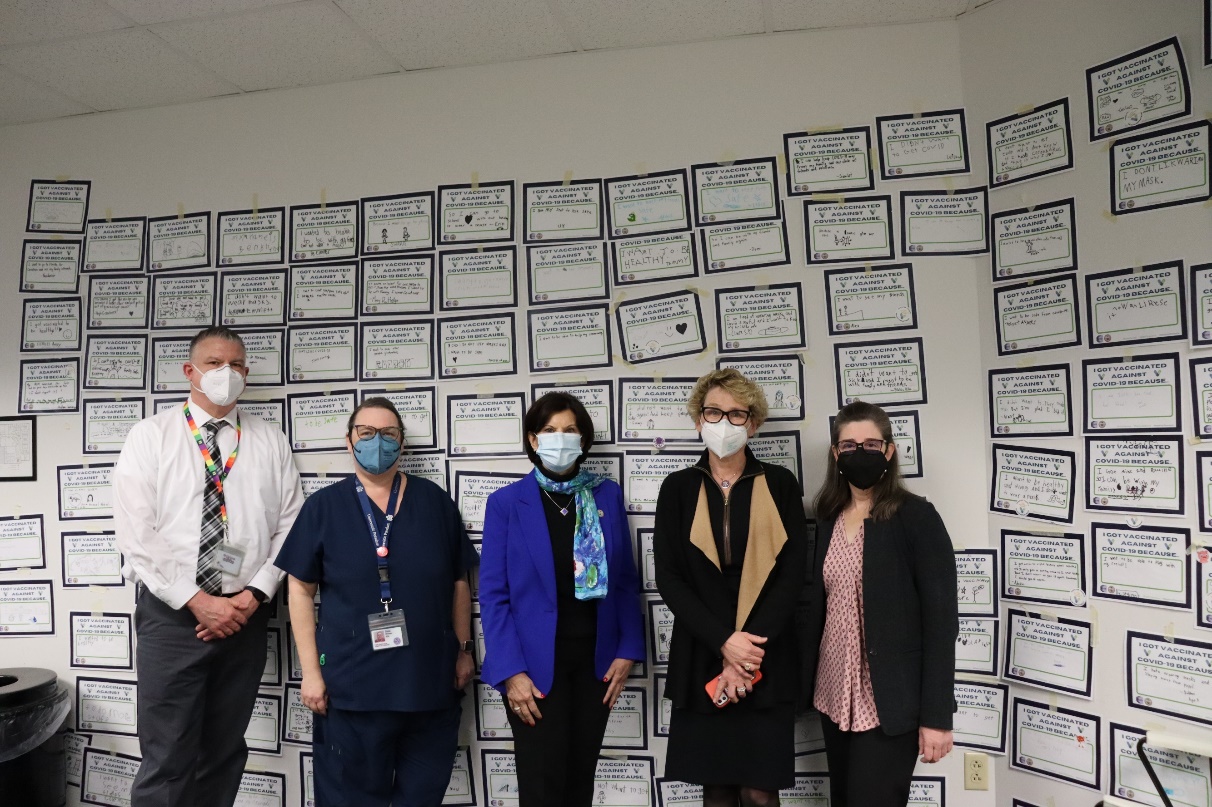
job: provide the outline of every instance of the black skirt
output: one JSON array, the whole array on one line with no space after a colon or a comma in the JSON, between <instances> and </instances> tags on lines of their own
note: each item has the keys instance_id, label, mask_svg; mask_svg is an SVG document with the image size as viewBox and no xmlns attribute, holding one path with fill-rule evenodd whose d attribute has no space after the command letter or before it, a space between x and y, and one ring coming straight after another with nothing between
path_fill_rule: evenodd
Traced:
<instances>
[{"instance_id":1,"label":"black skirt","mask_svg":"<svg viewBox=\"0 0 1212 807\"><path fill-rule=\"evenodd\" d=\"M790 703L767 709L756 709L743 700L706 714L683 708L674 708L671 717L665 771L666 778L695 784L737 786L769 791L776 791L794 786L794 710Z\"/></svg>"}]
</instances>

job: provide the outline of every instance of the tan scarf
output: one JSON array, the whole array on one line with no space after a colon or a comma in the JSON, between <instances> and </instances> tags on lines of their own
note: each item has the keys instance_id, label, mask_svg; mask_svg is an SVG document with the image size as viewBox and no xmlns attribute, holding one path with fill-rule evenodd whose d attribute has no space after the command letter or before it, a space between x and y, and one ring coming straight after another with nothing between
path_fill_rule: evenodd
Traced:
<instances>
[{"instance_id":1,"label":"tan scarf","mask_svg":"<svg viewBox=\"0 0 1212 807\"><path fill-rule=\"evenodd\" d=\"M735 629L742 630L788 536L763 474L754 478L750 510L749 531L742 571L735 625ZM720 570L720 563L709 515L705 481L700 489L694 518L691 526L690 541Z\"/></svg>"}]
</instances>

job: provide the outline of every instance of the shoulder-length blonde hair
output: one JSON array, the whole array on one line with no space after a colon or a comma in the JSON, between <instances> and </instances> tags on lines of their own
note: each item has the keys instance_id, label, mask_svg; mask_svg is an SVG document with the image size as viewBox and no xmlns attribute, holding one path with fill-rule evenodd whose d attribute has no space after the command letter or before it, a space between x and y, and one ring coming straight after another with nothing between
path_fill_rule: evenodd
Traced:
<instances>
[{"instance_id":1,"label":"shoulder-length blonde hair","mask_svg":"<svg viewBox=\"0 0 1212 807\"><path fill-rule=\"evenodd\" d=\"M814 500L813 509L818 520L825 521L835 520L849 503L851 498L850 485L839 472L832 449L838 441L841 430L850 423L865 421L870 421L879 429L882 439L894 445L894 450L887 470L883 476L872 488L872 502L871 517L877 521L888 521L897 511L902 502L912 494L905 488L899 467L899 459L893 440L894 436L890 419L882 407L862 401L855 401L840 409L831 427L826 477Z\"/></svg>"},{"instance_id":2,"label":"shoulder-length blonde hair","mask_svg":"<svg viewBox=\"0 0 1212 807\"><path fill-rule=\"evenodd\" d=\"M756 428L762 426L768 415L768 407L765 395L761 387L734 368L725 368L707 373L698 379L690 394L687 404L688 413L695 422L699 421L706 396L713 388L722 388L750 411L750 420Z\"/></svg>"}]
</instances>

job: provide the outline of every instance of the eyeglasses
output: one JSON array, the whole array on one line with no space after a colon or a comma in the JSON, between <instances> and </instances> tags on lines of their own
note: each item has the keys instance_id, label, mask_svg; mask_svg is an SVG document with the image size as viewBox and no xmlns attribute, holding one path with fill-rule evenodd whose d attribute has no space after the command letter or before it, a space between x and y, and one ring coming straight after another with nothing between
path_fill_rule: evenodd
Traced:
<instances>
[{"instance_id":1,"label":"eyeglasses","mask_svg":"<svg viewBox=\"0 0 1212 807\"><path fill-rule=\"evenodd\" d=\"M882 453L885 449L888 442L882 439L868 439L860 442L853 440L839 440L835 446L839 454L846 454L853 453L861 446L866 452L878 452Z\"/></svg>"},{"instance_id":2,"label":"eyeglasses","mask_svg":"<svg viewBox=\"0 0 1212 807\"><path fill-rule=\"evenodd\" d=\"M745 425L748 421L751 414L749 410L731 410L726 412L718 408L712 407L706 407L701 410L702 419L709 423L719 423L726 415L729 422L734 425L739 426Z\"/></svg>"},{"instance_id":3,"label":"eyeglasses","mask_svg":"<svg viewBox=\"0 0 1212 807\"><path fill-rule=\"evenodd\" d=\"M385 438L397 442L402 442L403 436L403 430L399 427L389 427L377 428L366 425L355 425L351 432L356 435L359 441L371 439L377 434L381 435Z\"/></svg>"}]
</instances>

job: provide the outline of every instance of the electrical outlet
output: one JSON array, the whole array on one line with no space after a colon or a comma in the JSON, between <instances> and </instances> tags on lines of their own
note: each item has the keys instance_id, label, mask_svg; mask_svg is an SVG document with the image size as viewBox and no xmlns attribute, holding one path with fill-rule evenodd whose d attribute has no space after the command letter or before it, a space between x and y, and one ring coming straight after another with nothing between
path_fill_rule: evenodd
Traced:
<instances>
[{"instance_id":1,"label":"electrical outlet","mask_svg":"<svg viewBox=\"0 0 1212 807\"><path fill-rule=\"evenodd\" d=\"M964 790L989 790L989 759L987 754L978 752L964 752Z\"/></svg>"}]
</instances>

